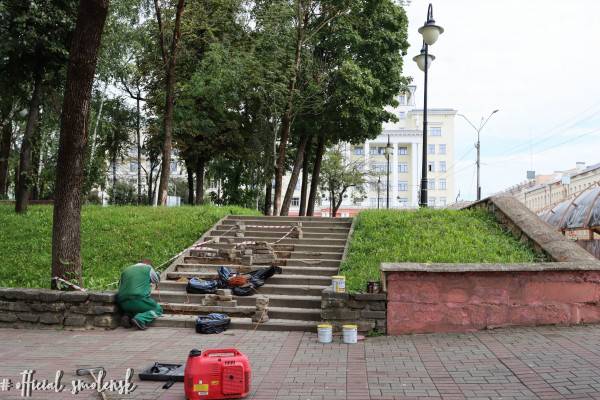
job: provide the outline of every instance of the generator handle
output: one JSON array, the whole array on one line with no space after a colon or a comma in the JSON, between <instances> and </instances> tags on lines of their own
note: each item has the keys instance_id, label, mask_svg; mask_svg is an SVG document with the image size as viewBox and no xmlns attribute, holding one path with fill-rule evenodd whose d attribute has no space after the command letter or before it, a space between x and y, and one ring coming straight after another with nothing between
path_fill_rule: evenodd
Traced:
<instances>
[{"instance_id":1,"label":"generator handle","mask_svg":"<svg viewBox=\"0 0 600 400\"><path fill-rule=\"evenodd\" d=\"M207 357L213 354L231 354L235 356L238 356L242 354L236 349L234 348L225 348L223 349L213 349L205 350L201 353L203 357Z\"/></svg>"}]
</instances>

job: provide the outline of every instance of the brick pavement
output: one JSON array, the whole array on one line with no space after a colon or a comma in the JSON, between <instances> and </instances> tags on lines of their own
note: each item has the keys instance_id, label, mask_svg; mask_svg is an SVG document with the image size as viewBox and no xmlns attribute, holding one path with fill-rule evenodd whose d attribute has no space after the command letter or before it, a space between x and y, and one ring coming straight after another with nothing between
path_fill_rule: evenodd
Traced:
<instances>
[{"instance_id":1,"label":"brick pavement","mask_svg":"<svg viewBox=\"0 0 600 400\"><path fill-rule=\"evenodd\" d=\"M332 345L320 345L313 333L230 331L220 335L199 335L188 329L154 328L144 332L120 329L113 331L41 331L0 329L0 399L17 399L21 396L16 390L2 391L2 378L20 379L20 371L35 368L37 379L53 378L57 368L66 371L62 382L69 385L77 367L99 365L107 369L110 378L122 379L128 366L138 371L158 360L165 362L184 362L191 348L227 347L236 346L250 357L253 370L253 387L249 400L302 400L347 399L351 400L420 399L600 399L600 326L522 328L480 332L469 334L444 334L370 338L356 345L342 345L338 337ZM183 385L178 383L168 390L163 390L160 383L141 382L136 379L137 388L131 396L108 395L108 399L163 400L183 400ZM75 396L68 393L35 392L30 399L98 399L98 395L87 391Z\"/></svg>"}]
</instances>

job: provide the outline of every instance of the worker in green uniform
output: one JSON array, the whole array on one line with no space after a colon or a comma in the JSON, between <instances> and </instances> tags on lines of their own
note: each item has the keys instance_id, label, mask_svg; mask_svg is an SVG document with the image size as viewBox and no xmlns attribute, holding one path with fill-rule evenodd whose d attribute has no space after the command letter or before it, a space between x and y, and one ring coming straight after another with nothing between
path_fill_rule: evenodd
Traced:
<instances>
[{"instance_id":1,"label":"worker in green uniform","mask_svg":"<svg viewBox=\"0 0 600 400\"><path fill-rule=\"evenodd\" d=\"M131 324L135 325L138 329L145 330L150 323L156 318L162 315L162 308L154 299L150 297L151 291L151 283L158 285L160 277L153 269L150 262L146 260L130 266L124 269L121 275L117 297L117 301L120 307L125 314L123 324L125 327Z\"/></svg>"}]
</instances>

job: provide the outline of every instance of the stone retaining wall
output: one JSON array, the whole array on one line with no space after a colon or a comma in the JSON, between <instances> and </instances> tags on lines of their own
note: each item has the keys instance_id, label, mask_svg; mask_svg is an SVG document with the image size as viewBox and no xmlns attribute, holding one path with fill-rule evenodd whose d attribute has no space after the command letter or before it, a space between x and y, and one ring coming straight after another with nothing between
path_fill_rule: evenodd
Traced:
<instances>
[{"instance_id":1,"label":"stone retaining wall","mask_svg":"<svg viewBox=\"0 0 600 400\"><path fill-rule=\"evenodd\" d=\"M120 316L116 302L116 294L112 292L80 292L76 291L66 292L44 289L0 288L0 327L27 328L46 328L89 329L98 328L113 329L118 327Z\"/></svg>"},{"instance_id":2,"label":"stone retaining wall","mask_svg":"<svg viewBox=\"0 0 600 400\"><path fill-rule=\"evenodd\" d=\"M343 324L357 324L360 332L366 333L376 330L380 333L386 333L386 293L377 294L349 293L337 293L330 287L322 291L321 316L323 320L333 325L334 331L340 331Z\"/></svg>"},{"instance_id":3,"label":"stone retaining wall","mask_svg":"<svg viewBox=\"0 0 600 400\"><path fill-rule=\"evenodd\" d=\"M545 263L509 265L463 264L383 264L381 269L385 272L388 300L387 309L388 333L392 335L412 333L447 332L463 332L507 326L528 326L552 324L600 323L600 269L598 263L573 262L569 263Z\"/></svg>"},{"instance_id":4,"label":"stone retaining wall","mask_svg":"<svg viewBox=\"0 0 600 400\"><path fill-rule=\"evenodd\" d=\"M595 257L557 231L551 226L545 222L514 197L510 196L493 196L472 204L464 208L484 208L494 215L497 221L511 232L513 236L532 247L537 253L547 256L549 260L558 262L581 261L594 261Z\"/></svg>"}]
</instances>

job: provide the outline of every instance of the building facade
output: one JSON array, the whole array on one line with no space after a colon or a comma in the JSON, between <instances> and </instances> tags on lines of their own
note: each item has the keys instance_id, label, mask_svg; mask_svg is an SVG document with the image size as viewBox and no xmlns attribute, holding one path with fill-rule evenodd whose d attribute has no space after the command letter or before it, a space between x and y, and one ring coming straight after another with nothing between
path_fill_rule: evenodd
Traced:
<instances>
[{"instance_id":1,"label":"building facade","mask_svg":"<svg viewBox=\"0 0 600 400\"><path fill-rule=\"evenodd\" d=\"M600 163L586 167L586 163L578 162L575 168L563 171L556 171L552 174L540 175L536 175L535 178L509 188L501 193L513 195L531 210L538 213L550 208L563 201L576 196L588 188L600 184Z\"/></svg>"},{"instance_id":2,"label":"building facade","mask_svg":"<svg viewBox=\"0 0 600 400\"><path fill-rule=\"evenodd\" d=\"M350 193L344 200L338 212L338 216L353 216L363 208L387 208L387 165L386 148L389 140L391 146L389 178L390 185L389 196L389 208L417 208L419 204L422 163L422 155L423 113L422 109L416 109L415 97L416 87L411 85L408 91L398 97L398 107L388 110L396 115L398 122L384 124L382 132L378 137L359 145L345 144L340 145L347 160L361 162L368 171L368 181L364 191L366 195L359 203ZM453 171L454 155L454 121L457 110L445 109L428 109L428 202L430 207L444 207L454 201L455 184ZM290 215L297 215L299 207L300 187L299 183L294 194ZM326 197L320 206L321 215L328 216L330 209Z\"/></svg>"}]
</instances>

